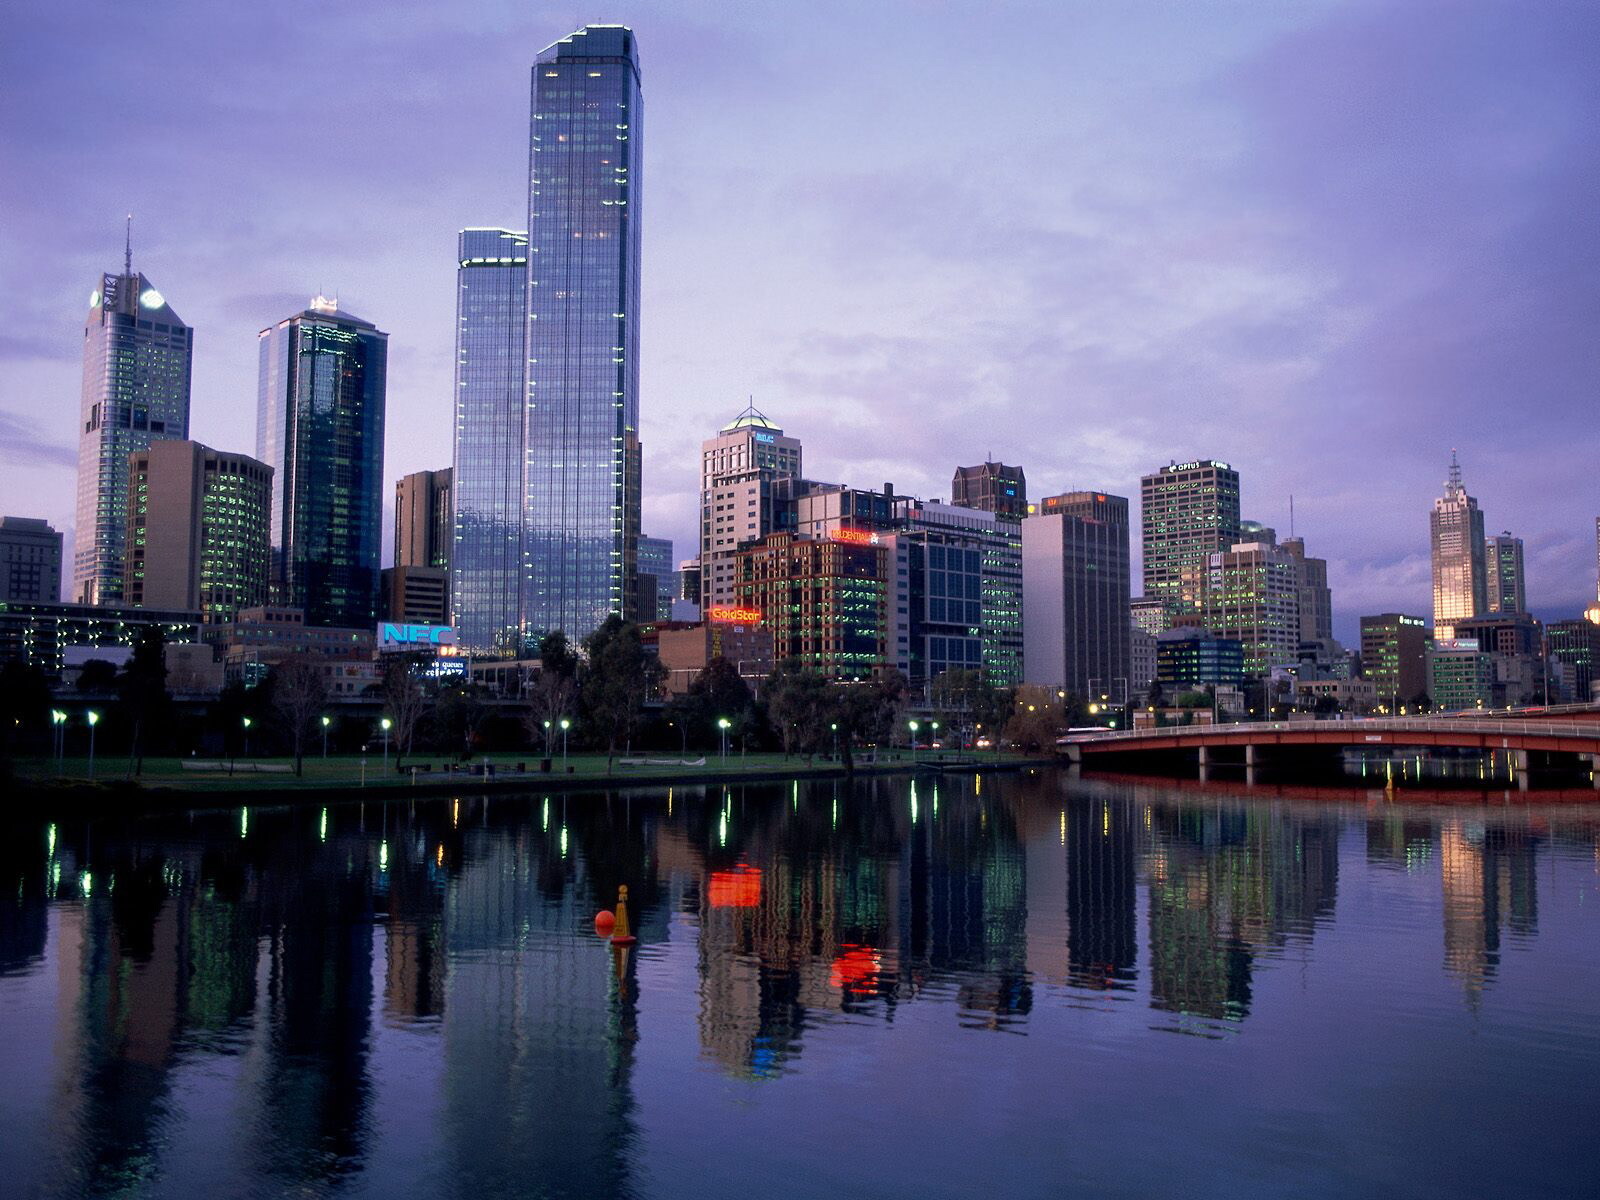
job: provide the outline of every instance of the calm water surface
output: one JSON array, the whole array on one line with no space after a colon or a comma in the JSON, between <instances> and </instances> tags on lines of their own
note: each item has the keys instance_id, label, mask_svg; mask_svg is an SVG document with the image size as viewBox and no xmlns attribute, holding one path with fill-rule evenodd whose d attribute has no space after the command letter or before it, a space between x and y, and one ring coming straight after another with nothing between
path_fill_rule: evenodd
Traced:
<instances>
[{"instance_id":1,"label":"calm water surface","mask_svg":"<svg viewBox=\"0 0 1600 1200\"><path fill-rule=\"evenodd\" d=\"M1345 805L1258 802L1190 785L1074 781L1046 772L1031 776L872 781L224 812L147 819L11 823L0 838L0 1190L7 1196L865 1196L1600 1196L1600 806L1400 808L1359 792ZM641 944L625 955L595 937L591 921L628 884Z\"/></svg>"}]
</instances>

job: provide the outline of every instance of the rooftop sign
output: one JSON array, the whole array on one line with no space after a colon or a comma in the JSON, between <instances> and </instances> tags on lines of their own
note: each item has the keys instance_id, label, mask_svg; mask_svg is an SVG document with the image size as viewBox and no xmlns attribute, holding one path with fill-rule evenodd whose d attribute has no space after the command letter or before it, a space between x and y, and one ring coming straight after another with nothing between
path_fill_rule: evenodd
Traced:
<instances>
[{"instance_id":1,"label":"rooftop sign","mask_svg":"<svg viewBox=\"0 0 1600 1200\"><path fill-rule=\"evenodd\" d=\"M711 621L719 623L736 623L759 624L762 619L761 609L729 606L711 606L707 611L707 616Z\"/></svg>"},{"instance_id":2,"label":"rooftop sign","mask_svg":"<svg viewBox=\"0 0 1600 1200\"><path fill-rule=\"evenodd\" d=\"M458 639L452 626L382 622L377 627L378 649L383 652L410 651L438 651L442 653L452 653Z\"/></svg>"}]
</instances>

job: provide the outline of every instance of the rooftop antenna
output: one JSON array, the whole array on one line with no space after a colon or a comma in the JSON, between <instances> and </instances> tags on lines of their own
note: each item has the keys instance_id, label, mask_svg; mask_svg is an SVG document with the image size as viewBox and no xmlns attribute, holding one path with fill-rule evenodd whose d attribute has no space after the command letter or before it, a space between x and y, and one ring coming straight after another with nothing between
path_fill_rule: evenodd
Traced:
<instances>
[{"instance_id":1,"label":"rooftop antenna","mask_svg":"<svg viewBox=\"0 0 1600 1200\"><path fill-rule=\"evenodd\" d=\"M125 263L124 276L132 276L131 257L131 225L133 216L130 212L126 217L125 236Z\"/></svg>"},{"instance_id":2,"label":"rooftop antenna","mask_svg":"<svg viewBox=\"0 0 1600 1200\"><path fill-rule=\"evenodd\" d=\"M1290 531L1290 538L1293 539L1295 535L1294 497L1291 492L1289 499Z\"/></svg>"},{"instance_id":3,"label":"rooftop antenna","mask_svg":"<svg viewBox=\"0 0 1600 1200\"><path fill-rule=\"evenodd\" d=\"M1462 485L1461 471L1457 455L1457 450L1452 448L1448 483L1453 490L1459 490Z\"/></svg>"}]
</instances>

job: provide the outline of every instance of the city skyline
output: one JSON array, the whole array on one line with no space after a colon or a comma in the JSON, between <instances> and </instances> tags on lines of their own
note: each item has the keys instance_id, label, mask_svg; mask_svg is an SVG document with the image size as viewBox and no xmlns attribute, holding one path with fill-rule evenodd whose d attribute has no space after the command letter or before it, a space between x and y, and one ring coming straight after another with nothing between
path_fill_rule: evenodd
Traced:
<instances>
[{"instance_id":1,"label":"city skyline","mask_svg":"<svg viewBox=\"0 0 1600 1200\"><path fill-rule=\"evenodd\" d=\"M1241 470L1244 516L1283 528L1293 493L1297 526L1328 562L1342 641L1362 612L1427 611L1426 513L1450 445L1458 445L1490 526L1524 538L1530 608L1542 618L1575 615L1594 593L1588 534L1596 499L1585 469L1597 437L1583 421L1595 374L1577 302L1596 236L1576 218L1597 160L1579 134L1598 105L1577 51L1595 14L1461 7L1458 20L1329 4L1270 15L1215 11L1203 26L1148 14L1110 25L1087 9L1029 15L1041 34L1081 23L1049 70L1016 66L1002 22L942 14L913 23L871 89L877 116L818 139L797 114L841 104L808 73L821 33L782 38L770 9L705 21L621 11L651 48L653 199L646 238L641 440L646 444L644 529L686 546L695 540L698 447L748 396L807 445L815 475L866 487L892 477L907 494L946 496L950 470L983 455L1022 465L1039 495L1084 485L1128 494L1139 475L1173 459L1218 456ZM447 465L455 231L485 220L519 227L516 179L527 75L538 47L569 32L570 15L441 32L418 18L384 52L418 58L418 83L396 98L360 72L341 79L355 112L394 108L375 128L412 120L404 151L321 174L316 203L210 221L239 187L275 201L287 149L275 135L243 147L232 102L156 40L182 6L139 27L115 13L117 59L65 60L72 15L40 18L5 55L23 96L42 65L67 101L49 121L24 102L6 139L35 188L12 196L0 259L40 289L0 349L0 509L71 528L71 425L83 287L118 261L123 211L138 212L135 255L198 332L191 436L222 449L248 451L254 332L322 285L395 336L387 478ZM1000 131L1003 159L979 186L932 152L937 134L959 151L1046 99L1076 149L1043 166L1021 132ZM104 90L147 95L149 111L85 134L110 168L91 181L67 170L47 139ZM196 103L195 150L227 149L198 180L158 170L162 114L180 101ZM900 85L932 64L1014 73L1013 96L959 102ZM263 17L238 15L216 29L225 55L279 35ZM842 73L866 67L869 38L829 49ZM770 150L754 166L722 145L746 145L760 127ZM904 18L892 8L851 17L866 32ZM1366 89L1354 113L1340 107L1351 72ZM480 84L469 97L444 85L466 68ZM1018 270L1014 300L982 282ZM404 180L422 171L443 181L420 196ZM1132 241L1172 249L1159 270ZM1484 94L1462 108L1456 90L1469 77ZM1026 196L1038 193L1062 208L1052 221ZM1521 402L1528 420L1483 420ZM1173 420L1201 402L1210 421ZM1172 116L1191 147L1156 126ZM985 298L978 322L957 296Z\"/></svg>"}]
</instances>

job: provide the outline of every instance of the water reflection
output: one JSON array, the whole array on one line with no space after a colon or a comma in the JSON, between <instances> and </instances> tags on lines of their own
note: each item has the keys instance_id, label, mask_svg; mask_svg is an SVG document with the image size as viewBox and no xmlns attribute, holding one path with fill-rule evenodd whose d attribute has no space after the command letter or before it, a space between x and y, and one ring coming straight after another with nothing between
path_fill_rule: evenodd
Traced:
<instances>
[{"instance_id":1,"label":"water reflection","mask_svg":"<svg viewBox=\"0 0 1600 1200\"><path fill-rule=\"evenodd\" d=\"M1284 960L1307 961L1340 907L1341 865L1403 888L1401 914L1431 905L1444 954L1416 972L1448 978L1476 1012L1511 945L1540 936L1540 855L1600 864L1600 810L1433 810L1249 804L1210 792L1197 802L1172 785L1084 783L1046 774L917 782L901 779L589 796L497 798L55 823L17 822L0 846L0 1005L8 1023L35 1009L49 1013L47 1071L7 1080L11 1104L42 1136L35 1146L8 1142L0 1167L41 1194L161 1194L201 1177L221 1190L309 1193L415 1185L422 1170L434 1191L462 1196L650 1194L651 1169L635 1157L654 1116L638 1099L642 1014L658 1013L655 1038L690 1042L704 1070L730 1081L774 1081L805 1069L812 1044L855 1045L860 1026L890 1028L919 1013L965 1036L1062 1036L1044 1013L1139 1014L1143 1029L1228 1039L1256 1019L1262 975ZM589 928L627 884L640 951L614 955ZM942 1053L919 1017L927 1054Z\"/></svg>"}]
</instances>

